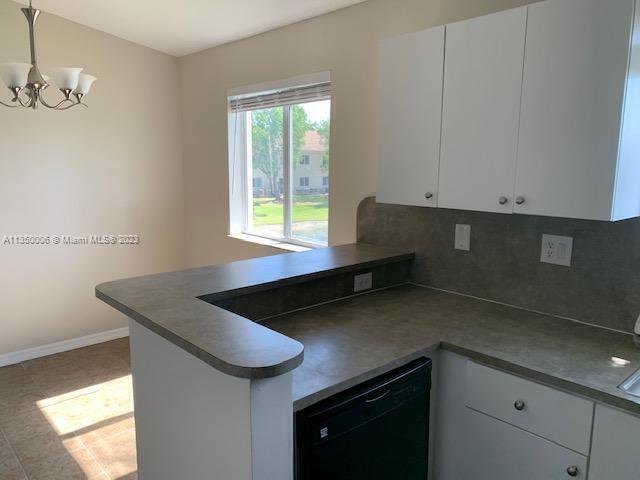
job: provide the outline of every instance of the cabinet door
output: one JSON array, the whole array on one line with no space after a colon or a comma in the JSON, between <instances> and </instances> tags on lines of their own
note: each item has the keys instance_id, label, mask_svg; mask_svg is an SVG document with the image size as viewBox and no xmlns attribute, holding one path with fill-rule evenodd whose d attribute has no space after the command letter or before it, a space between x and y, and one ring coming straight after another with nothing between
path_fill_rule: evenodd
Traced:
<instances>
[{"instance_id":1,"label":"cabinet door","mask_svg":"<svg viewBox=\"0 0 640 480\"><path fill-rule=\"evenodd\" d=\"M638 480L640 476L640 419L616 410L598 405L595 416L590 468L590 480Z\"/></svg>"},{"instance_id":2,"label":"cabinet door","mask_svg":"<svg viewBox=\"0 0 640 480\"><path fill-rule=\"evenodd\" d=\"M425 206L436 206L441 125L442 89L444 46L444 26L382 40L380 47L379 84L379 114L377 196L378 202Z\"/></svg>"},{"instance_id":3,"label":"cabinet door","mask_svg":"<svg viewBox=\"0 0 640 480\"><path fill-rule=\"evenodd\" d=\"M508 213L512 212L518 132L526 22L526 8L518 8L453 24L446 26L446 42L441 156L439 180L439 207Z\"/></svg>"},{"instance_id":4,"label":"cabinet door","mask_svg":"<svg viewBox=\"0 0 640 480\"><path fill-rule=\"evenodd\" d=\"M524 203L515 206L513 211L520 213L600 220L611 220L623 100L630 45L630 34L634 10L634 0L547 0L528 7L528 16L515 195L523 197Z\"/></svg>"},{"instance_id":5,"label":"cabinet door","mask_svg":"<svg viewBox=\"0 0 640 480\"><path fill-rule=\"evenodd\" d=\"M465 415L467 432L464 450L459 454L464 464L463 480L543 480L566 480L572 478L582 480L586 479L587 458L563 447L501 421L467 408ZM576 476L569 475L567 468L575 467L577 471Z\"/></svg>"}]
</instances>

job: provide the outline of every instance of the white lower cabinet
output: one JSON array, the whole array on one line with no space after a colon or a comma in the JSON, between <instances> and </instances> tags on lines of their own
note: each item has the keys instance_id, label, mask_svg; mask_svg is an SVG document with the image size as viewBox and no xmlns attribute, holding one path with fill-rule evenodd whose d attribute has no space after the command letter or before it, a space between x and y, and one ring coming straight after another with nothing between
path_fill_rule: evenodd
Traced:
<instances>
[{"instance_id":1,"label":"white lower cabinet","mask_svg":"<svg viewBox=\"0 0 640 480\"><path fill-rule=\"evenodd\" d=\"M587 480L640 480L640 419L622 429L623 420L612 421L604 415L596 416L595 428L602 430L600 451L596 454L597 440L591 446L591 436L594 406L593 402L523 378L476 363L460 355L444 351L439 356L437 383L433 480ZM616 437L616 430L622 431L621 441L625 443L620 457L632 457L621 472L633 472L626 476L617 474L611 465L616 446L608 440ZM594 472L603 472L600 476L588 475L589 451L594 452ZM622 458L614 457L619 463Z\"/></svg>"},{"instance_id":2,"label":"white lower cabinet","mask_svg":"<svg viewBox=\"0 0 640 480\"><path fill-rule=\"evenodd\" d=\"M592 445L590 472L589 480L640 480L640 418L625 413L611 408L598 405L596 409Z\"/></svg>"},{"instance_id":3,"label":"white lower cabinet","mask_svg":"<svg viewBox=\"0 0 640 480\"><path fill-rule=\"evenodd\" d=\"M496 419L467 408L464 414L466 434L465 446L461 456L464 460L463 480L537 480L586 479L587 457L560 446L552 442Z\"/></svg>"}]
</instances>

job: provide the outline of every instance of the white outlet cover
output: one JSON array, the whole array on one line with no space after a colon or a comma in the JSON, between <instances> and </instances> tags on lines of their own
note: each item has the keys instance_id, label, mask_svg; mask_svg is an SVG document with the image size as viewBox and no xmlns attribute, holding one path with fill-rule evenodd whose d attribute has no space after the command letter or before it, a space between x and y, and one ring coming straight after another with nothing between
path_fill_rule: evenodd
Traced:
<instances>
[{"instance_id":1,"label":"white outlet cover","mask_svg":"<svg viewBox=\"0 0 640 480\"><path fill-rule=\"evenodd\" d=\"M354 292L358 292L370 289L372 288L372 272L362 274L354 276Z\"/></svg>"},{"instance_id":2,"label":"white outlet cover","mask_svg":"<svg viewBox=\"0 0 640 480\"><path fill-rule=\"evenodd\" d=\"M566 266L571 266L573 238L571 237L543 234L542 239L540 262Z\"/></svg>"},{"instance_id":3,"label":"white outlet cover","mask_svg":"<svg viewBox=\"0 0 640 480\"><path fill-rule=\"evenodd\" d=\"M455 231L455 238L454 243L455 249L469 251L470 249L470 243L471 225L456 224Z\"/></svg>"}]
</instances>

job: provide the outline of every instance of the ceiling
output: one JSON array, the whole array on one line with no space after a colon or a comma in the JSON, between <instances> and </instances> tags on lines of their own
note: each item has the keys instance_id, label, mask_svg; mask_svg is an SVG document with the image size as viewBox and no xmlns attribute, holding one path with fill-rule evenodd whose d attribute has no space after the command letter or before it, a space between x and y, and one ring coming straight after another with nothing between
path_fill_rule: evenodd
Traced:
<instances>
[{"instance_id":1,"label":"ceiling","mask_svg":"<svg viewBox=\"0 0 640 480\"><path fill-rule=\"evenodd\" d=\"M133 42L176 56L181 56L225 43L244 38L355 4L365 0L134 0L34 0L34 7L53 14ZM29 0L19 0L26 4Z\"/></svg>"}]
</instances>

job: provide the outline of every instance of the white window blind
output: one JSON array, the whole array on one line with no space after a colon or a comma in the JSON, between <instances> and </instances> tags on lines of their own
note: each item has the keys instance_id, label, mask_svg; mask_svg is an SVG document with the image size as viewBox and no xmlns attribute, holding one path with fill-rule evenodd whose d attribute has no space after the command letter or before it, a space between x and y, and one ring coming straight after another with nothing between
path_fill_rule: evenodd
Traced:
<instances>
[{"instance_id":1,"label":"white window blind","mask_svg":"<svg viewBox=\"0 0 640 480\"><path fill-rule=\"evenodd\" d=\"M302 103L314 101L327 100L331 98L331 82L325 82L316 84L284 89L237 96L229 98L229 105L231 113L236 113L248 111Z\"/></svg>"}]
</instances>

